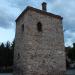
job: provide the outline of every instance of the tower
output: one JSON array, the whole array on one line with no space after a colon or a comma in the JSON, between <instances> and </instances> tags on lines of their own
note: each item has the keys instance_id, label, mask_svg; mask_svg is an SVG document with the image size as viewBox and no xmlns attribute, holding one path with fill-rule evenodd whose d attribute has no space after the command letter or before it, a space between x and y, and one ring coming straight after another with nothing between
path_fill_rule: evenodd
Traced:
<instances>
[{"instance_id":1,"label":"tower","mask_svg":"<svg viewBox=\"0 0 75 75\"><path fill-rule=\"evenodd\" d=\"M44 10L45 11L41 10L28 6L21 14L16 20L16 37L15 42L14 59L14 75L58 75L62 74L63 75L66 69L65 62L65 58L64 41L63 31L62 22L62 17L58 15L53 14L48 12L46 12L46 5L44 2L45 7L43 8Z\"/></svg>"}]
</instances>

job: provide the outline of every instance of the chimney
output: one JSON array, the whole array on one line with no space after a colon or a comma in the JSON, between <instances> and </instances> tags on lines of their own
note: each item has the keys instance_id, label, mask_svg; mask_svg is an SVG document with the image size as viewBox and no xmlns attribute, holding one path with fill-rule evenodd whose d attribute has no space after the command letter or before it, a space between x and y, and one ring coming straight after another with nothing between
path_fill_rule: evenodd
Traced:
<instances>
[{"instance_id":1,"label":"chimney","mask_svg":"<svg viewBox=\"0 0 75 75\"><path fill-rule=\"evenodd\" d=\"M47 11L46 6L47 5L46 2L43 2L42 5L42 10L46 12Z\"/></svg>"}]
</instances>

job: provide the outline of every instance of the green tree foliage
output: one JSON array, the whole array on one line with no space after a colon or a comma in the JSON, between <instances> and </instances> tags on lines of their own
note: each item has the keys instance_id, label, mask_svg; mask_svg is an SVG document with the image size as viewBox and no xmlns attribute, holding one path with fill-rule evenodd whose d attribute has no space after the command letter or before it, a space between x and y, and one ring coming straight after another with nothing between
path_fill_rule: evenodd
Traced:
<instances>
[{"instance_id":1,"label":"green tree foliage","mask_svg":"<svg viewBox=\"0 0 75 75\"><path fill-rule=\"evenodd\" d=\"M71 61L75 61L75 43L73 43L73 47L66 47L66 53L69 59L70 57Z\"/></svg>"},{"instance_id":2,"label":"green tree foliage","mask_svg":"<svg viewBox=\"0 0 75 75\"><path fill-rule=\"evenodd\" d=\"M0 67L5 66L12 66L13 64L13 57L14 49L13 51L14 47L13 49L14 45L13 47L14 42L11 46L10 42L7 42L5 46L3 43L0 45Z\"/></svg>"},{"instance_id":3,"label":"green tree foliage","mask_svg":"<svg viewBox=\"0 0 75 75\"><path fill-rule=\"evenodd\" d=\"M73 47L65 47L66 55L67 59L66 62L67 64L66 65L68 69L69 67L71 66L69 65L75 62L75 43L73 43Z\"/></svg>"}]
</instances>

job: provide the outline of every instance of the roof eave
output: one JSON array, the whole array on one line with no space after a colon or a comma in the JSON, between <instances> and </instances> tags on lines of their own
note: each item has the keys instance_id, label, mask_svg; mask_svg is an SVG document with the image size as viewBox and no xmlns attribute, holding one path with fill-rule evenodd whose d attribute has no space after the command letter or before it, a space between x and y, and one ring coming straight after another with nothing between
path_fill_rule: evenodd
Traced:
<instances>
[{"instance_id":1,"label":"roof eave","mask_svg":"<svg viewBox=\"0 0 75 75\"><path fill-rule=\"evenodd\" d=\"M29 5L17 18L15 21L17 22L18 20L22 15L28 11L29 7Z\"/></svg>"},{"instance_id":2,"label":"roof eave","mask_svg":"<svg viewBox=\"0 0 75 75\"><path fill-rule=\"evenodd\" d=\"M55 15L55 14L43 11L39 9L34 8L29 6L27 6L27 8L19 15L15 21L17 22L20 17L30 9L35 11L43 13L48 15L53 16L57 18L60 18L62 20L64 18L58 15Z\"/></svg>"}]
</instances>

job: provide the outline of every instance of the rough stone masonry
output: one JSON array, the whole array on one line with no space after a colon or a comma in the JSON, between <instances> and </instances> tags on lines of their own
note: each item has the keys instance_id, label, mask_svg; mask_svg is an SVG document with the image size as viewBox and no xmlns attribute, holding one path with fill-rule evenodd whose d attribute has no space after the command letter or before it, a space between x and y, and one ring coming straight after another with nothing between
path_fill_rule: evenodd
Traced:
<instances>
[{"instance_id":1,"label":"rough stone masonry","mask_svg":"<svg viewBox=\"0 0 75 75\"><path fill-rule=\"evenodd\" d=\"M65 55L64 42L63 30L62 21L62 17L58 15L57 15L47 12L46 5L46 4L44 1L42 4L42 10L38 9L28 6L20 15L16 20L16 37L15 42L14 59L14 75L64 75L64 74L66 70L66 64L65 59L66 59Z\"/></svg>"}]
</instances>

